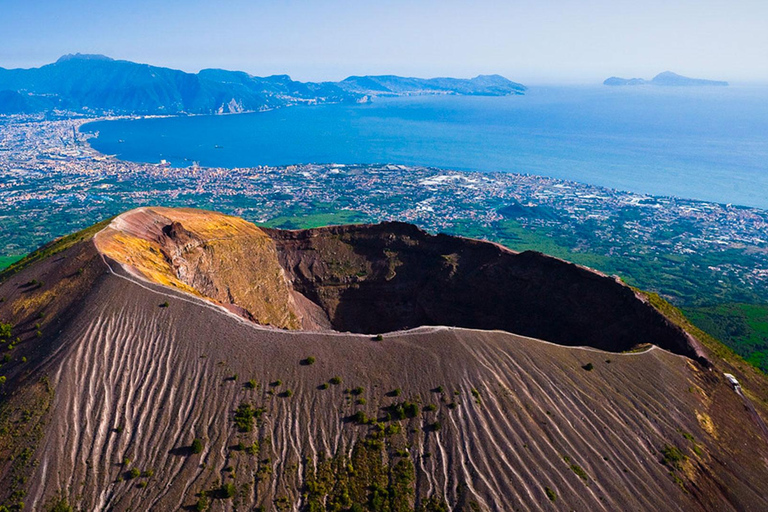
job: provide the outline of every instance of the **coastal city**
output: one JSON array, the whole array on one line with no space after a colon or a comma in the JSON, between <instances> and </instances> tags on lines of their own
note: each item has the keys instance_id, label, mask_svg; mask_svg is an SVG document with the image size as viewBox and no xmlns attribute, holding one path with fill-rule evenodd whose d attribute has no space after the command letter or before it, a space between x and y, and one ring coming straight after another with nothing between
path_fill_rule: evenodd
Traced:
<instances>
[{"instance_id":1,"label":"coastal city","mask_svg":"<svg viewBox=\"0 0 768 512\"><path fill-rule=\"evenodd\" d=\"M98 153L87 144L92 135L79 132L79 127L90 119L48 120L9 116L0 120L0 256L21 256L47 242L134 207L145 205L187 206L222 211L264 225L292 229L330 224L394 220L413 223L432 233L442 232L495 240L517 250L537 250L615 274L635 284L661 293L671 301L683 304L705 304L711 300L746 301L766 296L768 285L768 212L759 209L667 197L657 197L524 174L463 172L435 168L380 165L311 164L280 167L233 168L172 167L164 163L131 163Z\"/></svg>"}]
</instances>

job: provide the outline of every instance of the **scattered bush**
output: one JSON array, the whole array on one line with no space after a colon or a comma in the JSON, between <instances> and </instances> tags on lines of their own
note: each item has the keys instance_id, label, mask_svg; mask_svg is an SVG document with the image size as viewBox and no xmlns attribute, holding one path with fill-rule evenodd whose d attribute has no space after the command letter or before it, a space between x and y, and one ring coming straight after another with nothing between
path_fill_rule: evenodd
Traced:
<instances>
[{"instance_id":1,"label":"scattered bush","mask_svg":"<svg viewBox=\"0 0 768 512\"><path fill-rule=\"evenodd\" d=\"M434 432L437 432L441 430L442 426L440 422L438 421L436 421L430 425L430 430Z\"/></svg>"},{"instance_id":2,"label":"scattered bush","mask_svg":"<svg viewBox=\"0 0 768 512\"><path fill-rule=\"evenodd\" d=\"M276 380L270 383L270 386L273 387L278 387L282 385L282 381L279 379Z\"/></svg>"},{"instance_id":3,"label":"scattered bush","mask_svg":"<svg viewBox=\"0 0 768 512\"><path fill-rule=\"evenodd\" d=\"M4 385L6 381L6 376L0 376L0 385Z\"/></svg>"},{"instance_id":4,"label":"scattered bush","mask_svg":"<svg viewBox=\"0 0 768 512\"><path fill-rule=\"evenodd\" d=\"M154 470L152 469L146 469L142 474L143 477L150 478L154 476Z\"/></svg>"},{"instance_id":5,"label":"scattered bush","mask_svg":"<svg viewBox=\"0 0 768 512\"><path fill-rule=\"evenodd\" d=\"M417 416L419 412L419 406L415 403L406 401L401 403L393 404L386 408L392 419L401 420L408 418L413 418Z\"/></svg>"},{"instance_id":6,"label":"scattered bush","mask_svg":"<svg viewBox=\"0 0 768 512\"><path fill-rule=\"evenodd\" d=\"M133 479L137 478L141 476L141 471L137 468L133 467L135 468L130 469L128 473L128 478Z\"/></svg>"},{"instance_id":7,"label":"scattered bush","mask_svg":"<svg viewBox=\"0 0 768 512\"><path fill-rule=\"evenodd\" d=\"M438 393L443 393L444 391L444 389L442 385L432 389L433 392Z\"/></svg>"},{"instance_id":8,"label":"scattered bush","mask_svg":"<svg viewBox=\"0 0 768 512\"><path fill-rule=\"evenodd\" d=\"M592 363L591 362L582 366L583 369L587 371L592 371L594 367Z\"/></svg>"},{"instance_id":9,"label":"scattered bush","mask_svg":"<svg viewBox=\"0 0 768 512\"><path fill-rule=\"evenodd\" d=\"M316 358L313 356L309 356L300 362L302 363L300 364L307 366L312 365L316 362Z\"/></svg>"},{"instance_id":10,"label":"scattered bush","mask_svg":"<svg viewBox=\"0 0 768 512\"><path fill-rule=\"evenodd\" d=\"M325 382L318 386L318 389L323 390L325 390L329 388L329 383Z\"/></svg>"},{"instance_id":11,"label":"scattered bush","mask_svg":"<svg viewBox=\"0 0 768 512\"><path fill-rule=\"evenodd\" d=\"M234 415L234 420L237 427L240 432L250 432L253 427L253 422L254 418L257 414L257 410L249 404L241 403Z\"/></svg>"},{"instance_id":12,"label":"scattered bush","mask_svg":"<svg viewBox=\"0 0 768 512\"><path fill-rule=\"evenodd\" d=\"M245 387L249 389L255 389L257 386L256 380L252 379L245 383Z\"/></svg>"},{"instance_id":13,"label":"scattered bush","mask_svg":"<svg viewBox=\"0 0 768 512\"><path fill-rule=\"evenodd\" d=\"M387 393L387 396L393 397L397 397L401 395L402 393L401 389L399 388L397 388Z\"/></svg>"},{"instance_id":14,"label":"scattered bush","mask_svg":"<svg viewBox=\"0 0 768 512\"><path fill-rule=\"evenodd\" d=\"M554 503L557 499L557 495L555 491L548 487L545 487L545 492L548 498Z\"/></svg>"},{"instance_id":15,"label":"scattered bush","mask_svg":"<svg viewBox=\"0 0 768 512\"><path fill-rule=\"evenodd\" d=\"M219 493L222 499L230 499L234 497L236 493L236 488L234 484L230 482L221 486Z\"/></svg>"},{"instance_id":16,"label":"scattered bush","mask_svg":"<svg viewBox=\"0 0 768 512\"><path fill-rule=\"evenodd\" d=\"M674 469L679 469L681 465L687 458L677 447L669 445L665 445L661 452L663 457L662 462L666 465Z\"/></svg>"},{"instance_id":17,"label":"scattered bush","mask_svg":"<svg viewBox=\"0 0 768 512\"><path fill-rule=\"evenodd\" d=\"M366 399L361 397L356 400L356 404L360 405L364 405L368 402L367 401Z\"/></svg>"},{"instance_id":18,"label":"scattered bush","mask_svg":"<svg viewBox=\"0 0 768 512\"><path fill-rule=\"evenodd\" d=\"M288 389L278 395L285 398L290 398L292 395L293 397L293 391L290 389Z\"/></svg>"},{"instance_id":19,"label":"scattered bush","mask_svg":"<svg viewBox=\"0 0 768 512\"><path fill-rule=\"evenodd\" d=\"M143 481L137 484L137 488L145 488L147 486L147 482Z\"/></svg>"},{"instance_id":20,"label":"scattered bush","mask_svg":"<svg viewBox=\"0 0 768 512\"><path fill-rule=\"evenodd\" d=\"M437 410L437 406L433 404L429 404L424 407L424 411L427 412L433 412Z\"/></svg>"},{"instance_id":21,"label":"scattered bush","mask_svg":"<svg viewBox=\"0 0 768 512\"><path fill-rule=\"evenodd\" d=\"M8 323L4 323L0 322L0 339L9 339L12 335L12 324Z\"/></svg>"},{"instance_id":22,"label":"scattered bush","mask_svg":"<svg viewBox=\"0 0 768 512\"><path fill-rule=\"evenodd\" d=\"M330 384L336 385L340 385L342 382L342 378L338 376L334 376L329 380Z\"/></svg>"},{"instance_id":23,"label":"scattered bush","mask_svg":"<svg viewBox=\"0 0 768 512\"><path fill-rule=\"evenodd\" d=\"M205 496L201 496L198 500L195 506L195 510L199 512L202 512L207 511L210 505L208 498Z\"/></svg>"},{"instance_id":24,"label":"scattered bush","mask_svg":"<svg viewBox=\"0 0 768 512\"><path fill-rule=\"evenodd\" d=\"M50 512L73 512L74 510L65 497L61 496L53 501L54 502L49 503L45 509ZM0 506L0 512L3 512L9 510L3 506Z\"/></svg>"},{"instance_id":25,"label":"scattered bush","mask_svg":"<svg viewBox=\"0 0 768 512\"><path fill-rule=\"evenodd\" d=\"M588 482L589 478L586 472L578 465L574 463L571 463L571 460L569 456L564 456L563 458L567 465L569 463L570 468L575 474L581 478L586 482Z\"/></svg>"},{"instance_id":26,"label":"scattered bush","mask_svg":"<svg viewBox=\"0 0 768 512\"><path fill-rule=\"evenodd\" d=\"M383 341L383 335L379 334L377 334L374 338L375 341Z\"/></svg>"},{"instance_id":27,"label":"scattered bush","mask_svg":"<svg viewBox=\"0 0 768 512\"><path fill-rule=\"evenodd\" d=\"M169 307L169 303L170 302L166 301L159 305L159 307L164 308L165 308Z\"/></svg>"},{"instance_id":28,"label":"scattered bush","mask_svg":"<svg viewBox=\"0 0 768 512\"><path fill-rule=\"evenodd\" d=\"M354 395L360 395L363 393L364 389L364 388L358 386L351 390L351 394Z\"/></svg>"},{"instance_id":29,"label":"scattered bush","mask_svg":"<svg viewBox=\"0 0 768 512\"><path fill-rule=\"evenodd\" d=\"M390 436L398 434L402 431L401 426L398 424L390 424L385 427L384 432L385 436Z\"/></svg>"},{"instance_id":30,"label":"scattered bush","mask_svg":"<svg viewBox=\"0 0 768 512\"><path fill-rule=\"evenodd\" d=\"M194 454L200 454L203 450L203 443L201 439L197 438L195 438L192 443L191 448L191 452Z\"/></svg>"}]
</instances>

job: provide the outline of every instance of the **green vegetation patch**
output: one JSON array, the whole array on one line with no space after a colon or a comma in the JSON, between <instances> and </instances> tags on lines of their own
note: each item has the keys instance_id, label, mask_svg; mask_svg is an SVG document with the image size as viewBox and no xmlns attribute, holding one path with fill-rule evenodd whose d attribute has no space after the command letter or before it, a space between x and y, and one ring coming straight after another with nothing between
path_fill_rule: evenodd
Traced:
<instances>
[{"instance_id":1,"label":"green vegetation patch","mask_svg":"<svg viewBox=\"0 0 768 512\"><path fill-rule=\"evenodd\" d=\"M294 230L297 229L308 229L326 226L335 225L354 224L368 222L369 218L365 214L361 212L350 210L329 211L321 213L308 213L314 210L310 209L309 212L297 212L297 215L285 215L273 218L262 224L263 227Z\"/></svg>"},{"instance_id":2,"label":"green vegetation patch","mask_svg":"<svg viewBox=\"0 0 768 512\"><path fill-rule=\"evenodd\" d=\"M768 373L768 304L750 304L728 303L714 306L693 308L684 308L684 312L693 324L721 340L727 340L729 347L751 364L764 372Z\"/></svg>"},{"instance_id":3,"label":"green vegetation patch","mask_svg":"<svg viewBox=\"0 0 768 512\"><path fill-rule=\"evenodd\" d=\"M20 510L24 508L25 489L30 478L38 463L34 458L34 454L42 438L50 407L54 397L54 391L46 376L39 381L26 387L9 397L0 404L0 457L9 462L4 473L0 478L0 504L10 510Z\"/></svg>"},{"instance_id":4,"label":"green vegetation patch","mask_svg":"<svg viewBox=\"0 0 768 512\"><path fill-rule=\"evenodd\" d=\"M47 512L74 512L75 509L69 503L68 499L64 495L59 495L55 497L48 500L44 506L44 510ZM0 510L2 510L1 506Z\"/></svg>"},{"instance_id":5,"label":"green vegetation patch","mask_svg":"<svg viewBox=\"0 0 768 512\"><path fill-rule=\"evenodd\" d=\"M263 408L257 408L250 404L246 403L241 403L238 407L234 414L234 422L240 432L248 432L252 431L254 422L255 419L259 419L266 410Z\"/></svg>"},{"instance_id":6,"label":"green vegetation patch","mask_svg":"<svg viewBox=\"0 0 768 512\"><path fill-rule=\"evenodd\" d=\"M0 273L0 282L4 281L10 276L15 274L35 262L40 261L65 250L80 242L91 239L97 233L107 226L112 221L111 217L90 227L67 236L61 237L43 246L21 259L11 265Z\"/></svg>"},{"instance_id":7,"label":"green vegetation patch","mask_svg":"<svg viewBox=\"0 0 768 512\"><path fill-rule=\"evenodd\" d=\"M396 462L385 457L385 444L378 440L369 438L356 442L350 458L341 453L330 459L320 460L315 467L311 462L305 465L305 494L307 511L343 510L401 511L414 511L415 481L415 470L410 458L399 458ZM442 511L447 509L440 508L437 499L432 507L418 510Z\"/></svg>"},{"instance_id":8,"label":"green vegetation patch","mask_svg":"<svg viewBox=\"0 0 768 512\"><path fill-rule=\"evenodd\" d=\"M572 461L569 456L564 456L563 459L569 466L572 471L586 483L588 484L589 480L589 476L583 468L577 464Z\"/></svg>"},{"instance_id":9,"label":"green vegetation patch","mask_svg":"<svg viewBox=\"0 0 768 512\"><path fill-rule=\"evenodd\" d=\"M0 256L0 270L4 269L15 263L23 258L23 256Z\"/></svg>"},{"instance_id":10,"label":"green vegetation patch","mask_svg":"<svg viewBox=\"0 0 768 512\"><path fill-rule=\"evenodd\" d=\"M395 403L385 408L385 410L393 420L403 420L409 418L415 418L419 413L419 406L415 402L405 401L403 402Z\"/></svg>"},{"instance_id":11,"label":"green vegetation patch","mask_svg":"<svg viewBox=\"0 0 768 512\"><path fill-rule=\"evenodd\" d=\"M662 463L666 465L672 469L680 469L683 462L687 461L687 457L678 447L671 445L666 445L661 449L662 459Z\"/></svg>"},{"instance_id":12,"label":"green vegetation patch","mask_svg":"<svg viewBox=\"0 0 768 512\"><path fill-rule=\"evenodd\" d=\"M190 449L193 454L200 454L203 450L203 443L201 439L197 438L195 438L192 443Z\"/></svg>"}]
</instances>

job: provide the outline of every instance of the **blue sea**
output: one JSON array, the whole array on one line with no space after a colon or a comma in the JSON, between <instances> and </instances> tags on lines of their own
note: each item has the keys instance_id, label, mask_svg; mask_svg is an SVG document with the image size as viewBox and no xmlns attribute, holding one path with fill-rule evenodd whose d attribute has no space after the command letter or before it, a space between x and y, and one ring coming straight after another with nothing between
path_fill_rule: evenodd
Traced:
<instances>
[{"instance_id":1,"label":"blue sea","mask_svg":"<svg viewBox=\"0 0 768 512\"><path fill-rule=\"evenodd\" d=\"M391 163L432 166L460 170L513 172L548 176L624 190L768 208L768 87L744 86L689 88L638 87L634 88L574 87L531 87L525 96L499 97L465 97L451 96L378 99L369 104L351 105L295 106L262 113L93 122L81 129L100 134L92 143L95 149L128 161L156 163L163 159L176 166L187 166L195 162L203 166L236 167L306 163Z\"/></svg>"}]
</instances>

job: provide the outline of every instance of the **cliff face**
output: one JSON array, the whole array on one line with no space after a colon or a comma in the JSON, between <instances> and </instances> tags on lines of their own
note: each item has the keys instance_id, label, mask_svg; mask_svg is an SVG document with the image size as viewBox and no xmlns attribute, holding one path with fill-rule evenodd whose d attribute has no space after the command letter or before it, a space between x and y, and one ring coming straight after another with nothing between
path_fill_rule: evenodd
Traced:
<instances>
[{"instance_id":1,"label":"cliff face","mask_svg":"<svg viewBox=\"0 0 768 512\"><path fill-rule=\"evenodd\" d=\"M216 213L185 209L145 208L120 216L95 237L96 246L102 254L118 263L125 265L136 274L154 282L177 288L214 301L260 324L284 328L295 329L301 326L290 289L278 261L274 245L269 237L257 227L241 219Z\"/></svg>"},{"instance_id":2,"label":"cliff face","mask_svg":"<svg viewBox=\"0 0 768 512\"><path fill-rule=\"evenodd\" d=\"M702 355L695 340L671 323L626 286L594 271L535 252L515 253L495 244L443 235L432 236L408 224L386 223L374 226L343 226L297 232L267 231L277 245L280 260L296 289L321 306L336 330L364 333L386 332L426 325L446 325L482 329L497 329L571 346L589 346L609 351L624 351L646 342L695 359Z\"/></svg>"},{"instance_id":3,"label":"cliff face","mask_svg":"<svg viewBox=\"0 0 768 512\"><path fill-rule=\"evenodd\" d=\"M10 325L10 339L4 339L0 404L0 503L39 511L62 503L86 510L174 510L178 509L351 510L762 510L767 509L768 445L755 418L765 410L757 399L755 416L717 371L682 356L695 345L621 284L582 268L536 254L516 254L490 244L427 234L404 224L326 228L302 232L264 231L230 216L190 210L141 209L120 216L98 232L79 234L53 245L1 277L0 322ZM653 346L644 352L618 353L620 345L667 340L676 353ZM553 344L499 330L507 325L551 335ZM747 395L756 398L765 393L765 383L743 381ZM608 342L612 352L566 344ZM546 293L564 304L545 314ZM291 329L289 314L276 315L284 309L293 312L302 329ZM383 332L382 340L340 331ZM426 323L455 325L388 331ZM570 338L561 323L582 333ZM262 287L250 295L246 283Z\"/></svg>"}]
</instances>

